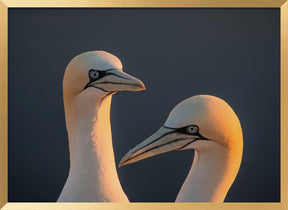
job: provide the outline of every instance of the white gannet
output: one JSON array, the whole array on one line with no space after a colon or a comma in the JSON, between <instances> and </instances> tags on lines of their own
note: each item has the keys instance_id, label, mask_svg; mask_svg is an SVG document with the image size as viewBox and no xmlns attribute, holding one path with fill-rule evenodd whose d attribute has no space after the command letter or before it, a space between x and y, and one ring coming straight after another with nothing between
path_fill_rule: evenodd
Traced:
<instances>
[{"instance_id":1,"label":"white gannet","mask_svg":"<svg viewBox=\"0 0 288 210\"><path fill-rule=\"evenodd\" d=\"M176 150L194 149L195 153L192 166L176 198L176 202L223 202L228 191L234 181L240 166L242 157L243 143L242 130L238 118L230 106L223 100L213 96L205 95L198 95L187 99L178 104L170 113L168 118L162 127L155 133L144 141L139 144L127 153L120 162L120 166L135 162L158 154Z\"/></svg>"},{"instance_id":2,"label":"white gannet","mask_svg":"<svg viewBox=\"0 0 288 210\"><path fill-rule=\"evenodd\" d=\"M57 202L128 202L127 197L123 191L119 181L116 169L113 150L110 121L110 110L111 100L113 93L124 90L131 91L137 91L145 89L144 84L139 80L123 72L121 61L115 56L104 51L92 51L78 55L71 60L66 69L63 81L63 90L66 125L69 140L70 166L69 174L66 182Z\"/></svg>"}]
</instances>

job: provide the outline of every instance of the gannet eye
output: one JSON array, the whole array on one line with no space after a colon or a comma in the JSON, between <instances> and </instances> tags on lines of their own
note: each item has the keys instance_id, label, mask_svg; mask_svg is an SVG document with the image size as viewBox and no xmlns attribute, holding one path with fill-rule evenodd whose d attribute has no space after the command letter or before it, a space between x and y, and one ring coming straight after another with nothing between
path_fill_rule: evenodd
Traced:
<instances>
[{"instance_id":1,"label":"gannet eye","mask_svg":"<svg viewBox=\"0 0 288 210\"><path fill-rule=\"evenodd\" d=\"M199 130L198 126L194 125L190 125L192 126L188 126L186 129L186 132L189 134L196 134L200 131Z\"/></svg>"},{"instance_id":2,"label":"gannet eye","mask_svg":"<svg viewBox=\"0 0 288 210\"><path fill-rule=\"evenodd\" d=\"M93 70L93 69L89 71L89 77L91 80L95 80L99 78L100 74L97 70Z\"/></svg>"}]
</instances>

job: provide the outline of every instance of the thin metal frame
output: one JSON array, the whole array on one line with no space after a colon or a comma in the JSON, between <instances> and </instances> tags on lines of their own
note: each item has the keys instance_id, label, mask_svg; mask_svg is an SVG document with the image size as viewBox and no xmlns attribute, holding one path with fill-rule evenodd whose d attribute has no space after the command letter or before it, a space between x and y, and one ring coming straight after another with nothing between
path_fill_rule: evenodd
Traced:
<instances>
[{"instance_id":1,"label":"thin metal frame","mask_svg":"<svg viewBox=\"0 0 288 210\"><path fill-rule=\"evenodd\" d=\"M140 210L153 209L162 210L167 209L171 210L178 209L184 210L188 209L207 210L213 209L236 210L242 209L269 210L288 209L288 112L288 0L176 0L81 0L0 0L0 206L3 210L22 209L37 210L41 209L45 210L84 209L90 210L91 209L112 210L117 209L131 209ZM281 103L281 202L271 203L174 203L75 203L14 203L8 202L8 8L16 8L30 8L77 8L87 8L91 7L98 8L172 8L279 8L281 13L280 22L281 20Z\"/></svg>"}]
</instances>

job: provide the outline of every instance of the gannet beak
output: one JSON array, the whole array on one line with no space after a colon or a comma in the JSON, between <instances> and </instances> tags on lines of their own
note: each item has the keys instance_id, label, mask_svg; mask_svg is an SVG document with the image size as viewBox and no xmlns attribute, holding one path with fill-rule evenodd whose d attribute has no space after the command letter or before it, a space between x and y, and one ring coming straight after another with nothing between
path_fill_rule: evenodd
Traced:
<instances>
[{"instance_id":1,"label":"gannet beak","mask_svg":"<svg viewBox=\"0 0 288 210\"><path fill-rule=\"evenodd\" d=\"M125 91L138 91L146 89L143 83L143 82L136 78L120 70L116 69L113 69L106 72L104 77L99 80L96 81L89 84L89 86L94 86L102 89L108 92Z\"/></svg>"},{"instance_id":2,"label":"gannet beak","mask_svg":"<svg viewBox=\"0 0 288 210\"><path fill-rule=\"evenodd\" d=\"M128 164L153 156L163 153L169 152L170 151L179 150L185 147L194 141L198 136L193 137L193 136L185 134L175 132L175 129L165 128L167 127L161 127L160 129L148 138L136 146L127 153L121 160L118 167Z\"/></svg>"}]
</instances>

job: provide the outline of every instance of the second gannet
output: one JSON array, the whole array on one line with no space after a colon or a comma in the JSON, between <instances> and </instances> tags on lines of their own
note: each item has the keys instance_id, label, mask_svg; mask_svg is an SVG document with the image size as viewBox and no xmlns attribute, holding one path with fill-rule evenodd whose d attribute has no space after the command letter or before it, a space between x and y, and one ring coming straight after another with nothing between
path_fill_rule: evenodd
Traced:
<instances>
[{"instance_id":1,"label":"second gannet","mask_svg":"<svg viewBox=\"0 0 288 210\"><path fill-rule=\"evenodd\" d=\"M198 95L187 99L178 104L170 113L169 117L161 128L154 134L128 152L120 162L120 166L128 164L153 156L170 151L178 150L195 149L195 154L192 166L176 198L176 202L223 202L228 191L234 181L240 166L242 157L243 143L242 131L240 123L237 116L232 109L226 102L219 98L207 95Z\"/></svg>"}]
</instances>

